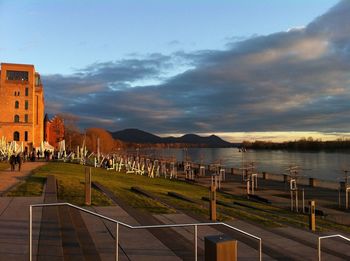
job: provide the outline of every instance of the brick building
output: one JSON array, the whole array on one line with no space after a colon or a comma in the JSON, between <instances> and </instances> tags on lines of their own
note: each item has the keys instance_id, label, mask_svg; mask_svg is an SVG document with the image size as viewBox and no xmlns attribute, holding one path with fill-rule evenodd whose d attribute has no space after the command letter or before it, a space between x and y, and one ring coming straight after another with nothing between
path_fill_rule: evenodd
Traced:
<instances>
[{"instance_id":1,"label":"brick building","mask_svg":"<svg viewBox=\"0 0 350 261\"><path fill-rule=\"evenodd\" d=\"M40 74L36 72L33 65L19 64L1 63L1 67L0 72L1 76L0 83L0 137L6 137L7 141L16 141L21 143L23 142L25 147L30 150L35 147L39 147L42 140L44 140L44 98L43 87L40 78Z\"/></svg>"},{"instance_id":2,"label":"brick building","mask_svg":"<svg viewBox=\"0 0 350 261\"><path fill-rule=\"evenodd\" d=\"M57 150L59 149L58 146L58 142L64 140L64 134L65 136L64 128L64 124L63 119L58 116L55 116L51 119L50 120L47 114L45 115L44 124L44 140L48 142L51 145Z\"/></svg>"}]
</instances>

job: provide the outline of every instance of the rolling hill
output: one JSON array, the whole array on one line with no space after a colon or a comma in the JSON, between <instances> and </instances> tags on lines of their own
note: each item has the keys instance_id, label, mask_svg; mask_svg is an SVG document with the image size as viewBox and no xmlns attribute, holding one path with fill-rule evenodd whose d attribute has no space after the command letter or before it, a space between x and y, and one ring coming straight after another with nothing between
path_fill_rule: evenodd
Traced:
<instances>
[{"instance_id":1,"label":"rolling hill","mask_svg":"<svg viewBox=\"0 0 350 261\"><path fill-rule=\"evenodd\" d=\"M234 145L229 142L225 141L219 137L215 135L204 137L194 134L187 134L180 137L160 137L156 135L140 130L136 129L126 129L121 131L111 132L112 137L116 139L120 140L124 142L135 143L160 144L160 143L165 144L189 144L208 147L230 147Z\"/></svg>"}]
</instances>

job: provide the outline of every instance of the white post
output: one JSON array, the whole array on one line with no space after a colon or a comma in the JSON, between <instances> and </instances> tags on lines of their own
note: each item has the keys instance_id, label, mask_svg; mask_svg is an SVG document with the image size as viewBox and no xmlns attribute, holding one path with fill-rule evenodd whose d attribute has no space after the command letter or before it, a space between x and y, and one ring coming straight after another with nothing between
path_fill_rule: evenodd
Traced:
<instances>
[{"instance_id":1,"label":"white post","mask_svg":"<svg viewBox=\"0 0 350 261\"><path fill-rule=\"evenodd\" d=\"M195 260L196 261L198 260L197 245L198 244L197 239L197 225L195 225L194 228L194 240Z\"/></svg>"},{"instance_id":2,"label":"white post","mask_svg":"<svg viewBox=\"0 0 350 261\"><path fill-rule=\"evenodd\" d=\"M295 195L296 199L295 197L295 203L296 210L297 214L299 210L298 207L298 191L296 188L295 192L296 194Z\"/></svg>"},{"instance_id":3,"label":"white post","mask_svg":"<svg viewBox=\"0 0 350 261\"><path fill-rule=\"evenodd\" d=\"M115 252L115 260L118 261L119 259L119 223L117 223L116 228L116 242L115 249L116 247Z\"/></svg>"},{"instance_id":4,"label":"white post","mask_svg":"<svg viewBox=\"0 0 350 261\"><path fill-rule=\"evenodd\" d=\"M97 141L97 153L98 163L100 160L100 141L98 136Z\"/></svg>"},{"instance_id":5,"label":"white post","mask_svg":"<svg viewBox=\"0 0 350 261\"><path fill-rule=\"evenodd\" d=\"M302 190L302 209L303 207L302 212L305 213L305 201L304 188Z\"/></svg>"},{"instance_id":6,"label":"white post","mask_svg":"<svg viewBox=\"0 0 350 261\"><path fill-rule=\"evenodd\" d=\"M321 261L321 238L318 238L318 260Z\"/></svg>"},{"instance_id":7,"label":"white post","mask_svg":"<svg viewBox=\"0 0 350 261\"><path fill-rule=\"evenodd\" d=\"M32 250L32 207L30 204L29 213L29 261L32 261L32 253L33 255Z\"/></svg>"},{"instance_id":8,"label":"white post","mask_svg":"<svg viewBox=\"0 0 350 261\"><path fill-rule=\"evenodd\" d=\"M262 261L262 241L263 240L259 239L259 261Z\"/></svg>"},{"instance_id":9,"label":"white post","mask_svg":"<svg viewBox=\"0 0 350 261\"><path fill-rule=\"evenodd\" d=\"M247 186L246 184L247 188L247 196L249 196L250 192L250 181L251 180L247 179Z\"/></svg>"}]
</instances>

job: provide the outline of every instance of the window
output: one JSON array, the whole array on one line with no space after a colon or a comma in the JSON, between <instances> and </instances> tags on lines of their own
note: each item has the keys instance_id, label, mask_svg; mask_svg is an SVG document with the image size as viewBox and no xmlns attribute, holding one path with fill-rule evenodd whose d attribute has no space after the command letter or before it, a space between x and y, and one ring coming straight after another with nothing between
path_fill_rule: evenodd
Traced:
<instances>
[{"instance_id":1,"label":"window","mask_svg":"<svg viewBox=\"0 0 350 261\"><path fill-rule=\"evenodd\" d=\"M29 88L27 86L25 89L25 96L28 96L29 94Z\"/></svg>"},{"instance_id":2,"label":"window","mask_svg":"<svg viewBox=\"0 0 350 261\"><path fill-rule=\"evenodd\" d=\"M15 101L15 109L18 109L19 107L19 101Z\"/></svg>"},{"instance_id":3,"label":"window","mask_svg":"<svg viewBox=\"0 0 350 261\"><path fill-rule=\"evenodd\" d=\"M25 141L28 141L28 131L25 131L24 135L25 133Z\"/></svg>"},{"instance_id":4,"label":"window","mask_svg":"<svg viewBox=\"0 0 350 261\"><path fill-rule=\"evenodd\" d=\"M25 122L28 123L28 114L25 114Z\"/></svg>"},{"instance_id":5,"label":"window","mask_svg":"<svg viewBox=\"0 0 350 261\"><path fill-rule=\"evenodd\" d=\"M25 110L28 110L29 105L28 104L28 100L26 100L25 103Z\"/></svg>"},{"instance_id":6,"label":"window","mask_svg":"<svg viewBox=\"0 0 350 261\"><path fill-rule=\"evenodd\" d=\"M29 75L27 71L13 71L9 70L7 71L6 72L6 78L7 80L16 81L28 81L29 77L28 75Z\"/></svg>"},{"instance_id":7,"label":"window","mask_svg":"<svg viewBox=\"0 0 350 261\"><path fill-rule=\"evenodd\" d=\"M14 122L18 123L19 121L19 115L15 115L14 118Z\"/></svg>"},{"instance_id":8,"label":"window","mask_svg":"<svg viewBox=\"0 0 350 261\"><path fill-rule=\"evenodd\" d=\"M15 131L13 135L13 140L15 141L19 141L20 139L20 135L18 131Z\"/></svg>"}]
</instances>

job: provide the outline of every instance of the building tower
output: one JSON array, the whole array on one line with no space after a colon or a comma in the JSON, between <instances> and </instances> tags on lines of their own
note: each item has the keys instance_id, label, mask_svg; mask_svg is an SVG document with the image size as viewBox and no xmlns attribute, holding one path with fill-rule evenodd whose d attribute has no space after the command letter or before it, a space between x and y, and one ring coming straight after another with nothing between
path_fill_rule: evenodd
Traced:
<instances>
[{"instance_id":1,"label":"building tower","mask_svg":"<svg viewBox=\"0 0 350 261\"><path fill-rule=\"evenodd\" d=\"M19 64L1 63L0 97L0 138L4 136L9 141L15 141L20 144L23 142L24 146L29 150L33 148L39 147L44 138L44 98L43 87L41 82L39 73L36 72L33 65Z\"/></svg>"}]
</instances>

